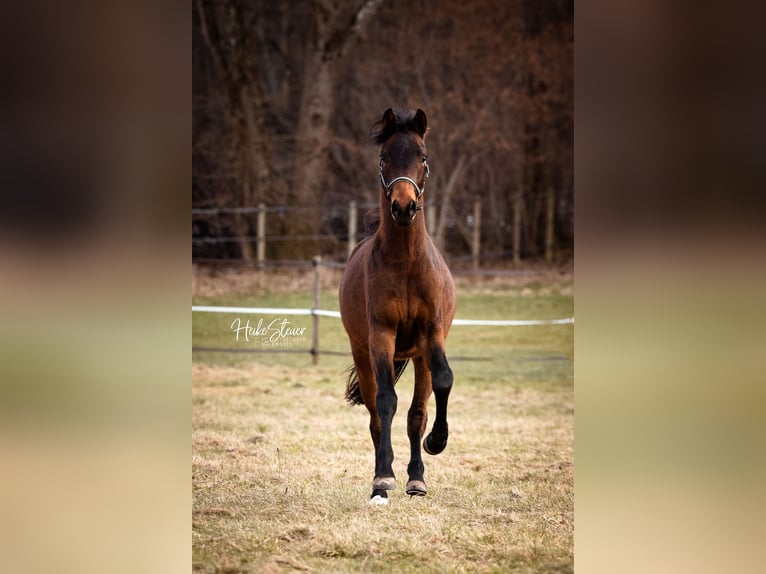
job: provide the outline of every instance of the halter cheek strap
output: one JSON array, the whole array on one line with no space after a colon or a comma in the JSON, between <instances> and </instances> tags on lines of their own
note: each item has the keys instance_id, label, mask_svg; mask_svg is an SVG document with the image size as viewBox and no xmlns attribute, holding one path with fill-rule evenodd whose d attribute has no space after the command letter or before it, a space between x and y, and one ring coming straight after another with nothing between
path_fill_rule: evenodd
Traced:
<instances>
[{"instance_id":1,"label":"halter cheek strap","mask_svg":"<svg viewBox=\"0 0 766 574\"><path fill-rule=\"evenodd\" d=\"M416 189L416 199L419 199L425 190L425 179L427 179L430 171L427 162L424 162L425 166L425 172L424 183L422 188L411 178L404 176L400 176L393 179L387 183L385 180L382 169L382 159L379 168L379 174L381 182L386 191L386 198L390 200L391 189L396 182L401 181L407 181Z\"/></svg>"}]
</instances>

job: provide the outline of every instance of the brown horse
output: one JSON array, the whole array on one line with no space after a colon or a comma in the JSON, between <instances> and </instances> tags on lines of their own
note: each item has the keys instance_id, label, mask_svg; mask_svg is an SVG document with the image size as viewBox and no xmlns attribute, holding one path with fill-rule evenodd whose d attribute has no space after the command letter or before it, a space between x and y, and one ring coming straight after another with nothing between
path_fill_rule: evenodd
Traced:
<instances>
[{"instance_id":1,"label":"brown horse","mask_svg":"<svg viewBox=\"0 0 766 574\"><path fill-rule=\"evenodd\" d=\"M455 312L456 300L454 283L448 268L427 232L424 217L417 217L417 212L423 209L423 193L429 170L424 139L427 127L426 115L420 108L414 113L395 113L390 107L372 129L374 141L380 145L380 220L375 234L361 242L352 253L341 281L339 294L342 320L350 341L354 361L345 396L352 405L364 403L370 414L370 431L375 450L375 473L370 504L388 504L387 491L395 488L396 483L392 465L391 424L398 405L394 386L411 358L414 364L415 385L412 403L408 413L407 431L411 447L406 494L422 496L426 494L421 445L427 422L427 404L433 389L436 399L436 414L432 431L422 443L424 450L433 455L445 450L448 438L447 407L453 376L445 355L445 341Z\"/></svg>"}]
</instances>

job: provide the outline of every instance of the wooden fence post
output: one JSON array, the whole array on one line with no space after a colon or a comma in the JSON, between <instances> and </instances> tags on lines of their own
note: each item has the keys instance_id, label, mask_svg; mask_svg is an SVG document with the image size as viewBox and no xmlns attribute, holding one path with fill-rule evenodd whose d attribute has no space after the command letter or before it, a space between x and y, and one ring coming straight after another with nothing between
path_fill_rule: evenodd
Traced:
<instances>
[{"instance_id":1,"label":"wooden fence post","mask_svg":"<svg viewBox=\"0 0 766 574\"><path fill-rule=\"evenodd\" d=\"M265 261L266 233L266 217L265 206L262 202L258 204L257 222L257 268L263 268Z\"/></svg>"},{"instance_id":2,"label":"wooden fence post","mask_svg":"<svg viewBox=\"0 0 766 574\"><path fill-rule=\"evenodd\" d=\"M317 365L319 361L319 316L313 312L319 308L320 286L319 276L321 260L321 256L315 255L312 260L314 275L313 290L312 313L312 343L311 352L313 365Z\"/></svg>"},{"instance_id":3,"label":"wooden fence post","mask_svg":"<svg viewBox=\"0 0 766 574\"><path fill-rule=\"evenodd\" d=\"M426 225L428 233L432 235L436 233L436 205L432 204L429 209L425 210L426 220Z\"/></svg>"},{"instance_id":4,"label":"wooden fence post","mask_svg":"<svg viewBox=\"0 0 766 574\"><path fill-rule=\"evenodd\" d=\"M554 226L555 204L555 194L554 189L551 185L547 190L546 221L545 248L545 257L546 263L552 263L553 259L554 241Z\"/></svg>"},{"instance_id":5,"label":"wooden fence post","mask_svg":"<svg viewBox=\"0 0 766 574\"><path fill-rule=\"evenodd\" d=\"M357 242L357 205L356 201L351 201L349 204L349 212L348 235L348 256L349 258Z\"/></svg>"},{"instance_id":6,"label":"wooden fence post","mask_svg":"<svg viewBox=\"0 0 766 574\"><path fill-rule=\"evenodd\" d=\"M480 197L474 200L473 211L472 255L473 272L477 273L479 269L480 257L481 220L481 211L482 203Z\"/></svg>"},{"instance_id":7,"label":"wooden fence post","mask_svg":"<svg viewBox=\"0 0 766 574\"><path fill-rule=\"evenodd\" d=\"M521 233L522 211L523 201L522 188L517 189L514 197L513 218L513 261L514 265L520 265L521 240Z\"/></svg>"}]
</instances>

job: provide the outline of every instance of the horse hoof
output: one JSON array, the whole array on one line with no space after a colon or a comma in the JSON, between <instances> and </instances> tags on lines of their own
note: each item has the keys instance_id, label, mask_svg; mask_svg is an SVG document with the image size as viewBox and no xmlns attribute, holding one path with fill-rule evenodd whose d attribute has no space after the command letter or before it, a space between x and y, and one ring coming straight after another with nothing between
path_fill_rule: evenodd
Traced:
<instances>
[{"instance_id":1,"label":"horse hoof","mask_svg":"<svg viewBox=\"0 0 766 574\"><path fill-rule=\"evenodd\" d=\"M373 490L394 490L396 486L396 482L395 477L375 477L373 481Z\"/></svg>"},{"instance_id":2,"label":"horse hoof","mask_svg":"<svg viewBox=\"0 0 766 574\"><path fill-rule=\"evenodd\" d=\"M388 505L388 498L383 497L379 495L375 495L369 500L369 504L372 506L381 506Z\"/></svg>"},{"instance_id":3,"label":"horse hoof","mask_svg":"<svg viewBox=\"0 0 766 574\"><path fill-rule=\"evenodd\" d=\"M427 492L425 482L418 480L410 480L406 486L406 494L412 496L425 496Z\"/></svg>"},{"instance_id":4,"label":"horse hoof","mask_svg":"<svg viewBox=\"0 0 766 574\"><path fill-rule=\"evenodd\" d=\"M436 455L442 452L446 448L447 442L446 440L440 443L435 443L433 439L432 432L424 439L422 445L425 452L430 455Z\"/></svg>"}]
</instances>

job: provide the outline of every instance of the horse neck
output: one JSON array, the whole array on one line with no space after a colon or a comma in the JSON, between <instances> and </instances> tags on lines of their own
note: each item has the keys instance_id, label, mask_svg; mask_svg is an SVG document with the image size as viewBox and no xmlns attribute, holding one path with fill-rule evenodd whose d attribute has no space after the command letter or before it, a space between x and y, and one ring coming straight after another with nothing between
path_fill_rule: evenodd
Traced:
<instances>
[{"instance_id":1,"label":"horse neck","mask_svg":"<svg viewBox=\"0 0 766 574\"><path fill-rule=\"evenodd\" d=\"M385 252L393 259L403 259L414 260L427 249L428 234L426 229L424 211L418 211L413 222L410 226L401 226L396 224L390 213L390 207L387 201L381 197L380 208L380 222L377 233L381 248Z\"/></svg>"}]
</instances>

